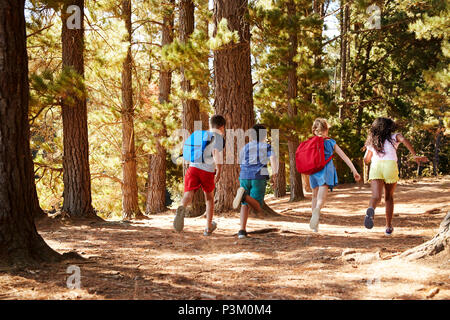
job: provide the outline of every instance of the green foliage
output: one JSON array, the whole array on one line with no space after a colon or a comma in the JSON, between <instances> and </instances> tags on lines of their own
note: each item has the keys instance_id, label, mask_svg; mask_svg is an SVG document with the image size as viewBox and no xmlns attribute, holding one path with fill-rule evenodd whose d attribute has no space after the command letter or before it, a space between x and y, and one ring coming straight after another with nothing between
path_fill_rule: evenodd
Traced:
<instances>
[{"instance_id":1,"label":"green foliage","mask_svg":"<svg viewBox=\"0 0 450 320\"><path fill-rule=\"evenodd\" d=\"M311 3L306 1L294 1L296 9L296 14L289 13L287 9L287 1L260 1L250 6L250 18L254 26L252 30L253 43L252 50L255 60L253 72L257 82L254 94L254 102L261 121L269 127L280 129L280 148L282 156L287 154L287 139L293 136L301 140L306 139L311 133L310 129L314 119L332 106L328 93L324 89L329 78L329 71L316 64L316 59L322 56L321 44L317 37L321 35L323 22L316 15L311 12ZM293 60L298 64L296 71L298 82L298 94L296 99L288 100L288 73L290 69L288 58L291 45L289 35L297 33L299 43ZM296 108L298 115L294 117L288 116L288 101Z\"/></svg>"}]
</instances>

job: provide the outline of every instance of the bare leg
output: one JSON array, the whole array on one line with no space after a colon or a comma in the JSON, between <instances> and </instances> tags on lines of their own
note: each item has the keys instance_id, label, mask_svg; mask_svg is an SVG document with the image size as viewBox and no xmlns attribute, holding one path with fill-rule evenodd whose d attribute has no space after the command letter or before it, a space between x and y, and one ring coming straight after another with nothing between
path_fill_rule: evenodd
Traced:
<instances>
[{"instance_id":1,"label":"bare leg","mask_svg":"<svg viewBox=\"0 0 450 320\"><path fill-rule=\"evenodd\" d=\"M192 203L192 199L193 199L195 192L195 190L191 190L184 193L183 197L181 202L182 206L186 208L188 205Z\"/></svg>"},{"instance_id":2,"label":"bare leg","mask_svg":"<svg viewBox=\"0 0 450 320\"><path fill-rule=\"evenodd\" d=\"M319 188L320 187L317 187L312 190L312 209L313 211L316 207L317 203L317 196Z\"/></svg>"},{"instance_id":3,"label":"bare leg","mask_svg":"<svg viewBox=\"0 0 450 320\"><path fill-rule=\"evenodd\" d=\"M374 225L374 220L375 208L377 207L381 200L384 184L384 180L378 179L374 179L376 180L371 180L371 198L369 201L369 207L366 211L366 214L364 218L364 224L367 229L372 229Z\"/></svg>"},{"instance_id":4,"label":"bare leg","mask_svg":"<svg viewBox=\"0 0 450 320\"><path fill-rule=\"evenodd\" d=\"M386 227L392 227L392 223L394 208L394 193L397 183L392 183L394 184L385 184L385 201L386 209L385 207L386 217Z\"/></svg>"},{"instance_id":5,"label":"bare leg","mask_svg":"<svg viewBox=\"0 0 450 320\"><path fill-rule=\"evenodd\" d=\"M244 200L255 212L260 213L261 211L262 210L259 202L250 196L248 195L246 195L244 199Z\"/></svg>"},{"instance_id":6,"label":"bare leg","mask_svg":"<svg viewBox=\"0 0 450 320\"><path fill-rule=\"evenodd\" d=\"M380 179L376 179L378 180L371 180L371 186L372 194L371 198L369 202L369 207L375 209L380 202L381 201L384 184L384 181Z\"/></svg>"},{"instance_id":7,"label":"bare leg","mask_svg":"<svg viewBox=\"0 0 450 320\"><path fill-rule=\"evenodd\" d=\"M246 227L249 214L250 210L250 207L247 205L243 205L241 206L240 217L240 230L246 230Z\"/></svg>"},{"instance_id":8,"label":"bare leg","mask_svg":"<svg viewBox=\"0 0 450 320\"><path fill-rule=\"evenodd\" d=\"M209 193L205 193L206 211L207 223L206 225L208 229L211 229L212 225L213 214L214 210L214 191L213 191Z\"/></svg>"},{"instance_id":9,"label":"bare leg","mask_svg":"<svg viewBox=\"0 0 450 320\"><path fill-rule=\"evenodd\" d=\"M323 185L319 187L318 188L317 197L316 201L316 205L315 208L317 208L322 209L322 208L325 204L327 198L328 192L328 185Z\"/></svg>"},{"instance_id":10,"label":"bare leg","mask_svg":"<svg viewBox=\"0 0 450 320\"><path fill-rule=\"evenodd\" d=\"M324 205L327 197L328 191L328 185L324 185L319 187L314 188L313 193L313 199L312 203L313 207L312 216L310 222L310 228L316 232L318 231L319 222L320 216L320 211L321 209Z\"/></svg>"}]
</instances>

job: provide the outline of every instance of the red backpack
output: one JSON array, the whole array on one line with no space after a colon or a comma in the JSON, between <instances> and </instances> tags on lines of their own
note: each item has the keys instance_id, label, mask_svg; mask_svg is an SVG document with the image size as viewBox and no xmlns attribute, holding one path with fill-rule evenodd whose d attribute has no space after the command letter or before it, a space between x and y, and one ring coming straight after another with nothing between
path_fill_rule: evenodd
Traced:
<instances>
[{"instance_id":1,"label":"red backpack","mask_svg":"<svg viewBox=\"0 0 450 320\"><path fill-rule=\"evenodd\" d=\"M333 158L333 155L326 159L325 160L324 145L325 139L330 139L317 136L314 136L303 142L299 146L296 151L296 165L298 172L308 175L313 174L323 169L328 162Z\"/></svg>"}]
</instances>

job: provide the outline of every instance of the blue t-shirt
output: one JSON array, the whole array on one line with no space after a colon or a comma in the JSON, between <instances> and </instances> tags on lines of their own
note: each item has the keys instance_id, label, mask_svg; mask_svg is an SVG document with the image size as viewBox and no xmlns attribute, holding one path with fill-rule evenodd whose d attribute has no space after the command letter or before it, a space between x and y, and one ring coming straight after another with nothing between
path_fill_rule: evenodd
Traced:
<instances>
[{"instance_id":1,"label":"blue t-shirt","mask_svg":"<svg viewBox=\"0 0 450 320\"><path fill-rule=\"evenodd\" d=\"M241 169L240 174L240 179L256 179L256 180L269 178L269 174L267 169L267 165L270 160L270 156L272 155L272 148L268 143L252 141L247 144L242 149L240 153L239 161Z\"/></svg>"}]
</instances>

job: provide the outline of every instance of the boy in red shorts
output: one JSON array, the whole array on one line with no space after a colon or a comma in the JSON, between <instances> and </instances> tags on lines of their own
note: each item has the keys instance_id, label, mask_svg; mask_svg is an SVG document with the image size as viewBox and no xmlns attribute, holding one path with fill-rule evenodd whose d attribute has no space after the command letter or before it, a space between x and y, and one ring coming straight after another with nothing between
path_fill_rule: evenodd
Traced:
<instances>
[{"instance_id":1,"label":"boy in red shorts","mask_svg":"<svg viewBox=\"0 0 450 320\"><path fill-rule=\"evenodd\" d=\"M217 224L212 221L214 210L214 194L215 184L219 181L222 171L222 154L224 147L224 138L226 119L220 115L213 115L210 120L210 126L209 131L195 131L186 142L184 149L184 158L189 161L189 166L184 178L184 195L181 204L178 208L173 224L175 230L179 232L183 230L184 224L184 218L186 214L187 207L192 201L195 191L201 187L205 195L206 205L206 213L207 221L204 235L209 236L217 228ZM202 147L202 142L206 142L203 146Z\"/></svg>"}]
</instances>

